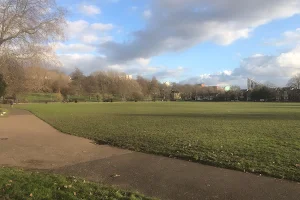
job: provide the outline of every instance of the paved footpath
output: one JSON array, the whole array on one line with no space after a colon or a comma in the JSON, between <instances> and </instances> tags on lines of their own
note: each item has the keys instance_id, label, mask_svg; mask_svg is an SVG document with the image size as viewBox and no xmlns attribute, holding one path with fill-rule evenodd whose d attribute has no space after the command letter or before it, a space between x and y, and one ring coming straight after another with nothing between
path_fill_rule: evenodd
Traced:
<instances>
[{"instance_id":1,"label":"paved footpath","mask_svg":"<svg viewBox=\"0 0 300 200\"><path fill-rule=\"evenodd\" d=\"M140 192L146 195L156 197L167 200L281 200L300 200L300 183L293 182L266 177L230 170L218 168L180 160L134 152L120 149L104 145L95 145L92 141L85 139L61 133L33 115L26 111L18 110L14 109L9 117L0 118L0 166L14 166L32 169L46 170L56 173L82 177L88 180L94 181Z\"/></svg>"}]
</instances>

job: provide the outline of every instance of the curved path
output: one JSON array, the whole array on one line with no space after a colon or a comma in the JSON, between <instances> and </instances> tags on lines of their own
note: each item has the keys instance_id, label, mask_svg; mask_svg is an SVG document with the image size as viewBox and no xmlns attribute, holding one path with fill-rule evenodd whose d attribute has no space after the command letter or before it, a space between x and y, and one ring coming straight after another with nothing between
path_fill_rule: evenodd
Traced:
<instances>
[{"instance_id":1,"label":"curved path","mask_svg":"<svg viewBox=\"0 0 300 200\"><path fill-rule=\"evenodd\" d=\"M55 173L59 173L74 176L79 176L89 180L117 186L126 189L136 190L149 196L157 197L162 199L179 200L212 200L216 199L221 200L299 200L300 196L300 185L299 183L282 180L208 166L190 162L123 150L105 145L95 145L92 141L85 139L61 133L33 115L26 111L13 109L9 117L0 118L0 166L13 166L34 169L39 169L48 170Z\"/></svg>"}]
</instances>

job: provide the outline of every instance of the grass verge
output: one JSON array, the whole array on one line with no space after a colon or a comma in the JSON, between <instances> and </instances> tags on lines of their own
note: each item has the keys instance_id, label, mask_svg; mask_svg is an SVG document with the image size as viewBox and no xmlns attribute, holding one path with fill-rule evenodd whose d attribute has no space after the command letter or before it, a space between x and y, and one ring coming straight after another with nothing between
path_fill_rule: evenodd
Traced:
<instances>
[{"instance_id":1,"label":"grass verge","mask_svg":"<svg viewBox=\"0 0 300 200\"><path fill-rule=\"evenodd\" d=\"M0 199L3 200L52 200L80 200L84 199L95 200L155 200L136 193L119 190L115 188L103 186L95 183L88 182L82 179L78 179L74 177L66 177L59 175L53 175L35 172L27 172L18 169L0 168Z\"/></svg>"}]
</instances>

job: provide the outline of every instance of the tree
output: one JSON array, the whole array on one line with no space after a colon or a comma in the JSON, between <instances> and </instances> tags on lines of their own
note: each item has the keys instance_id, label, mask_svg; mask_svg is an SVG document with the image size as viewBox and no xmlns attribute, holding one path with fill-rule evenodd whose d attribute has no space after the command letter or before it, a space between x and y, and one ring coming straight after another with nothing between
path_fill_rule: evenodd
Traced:
<instances>
[{"instance_id":1,"label":"tree","mask_svg":"<svg viewBox=\"0 0 300 200\"><path fill-rule=\"evenodd\" d=\"M84 92L85 93L91 98L91 95L96 93L98 92L97 81L95 77L93 76L88 76L83 79L82 84Z\"/></svg>"},{"instance_id":2,"label":"tree","mask_svg":"<svg viewBox=\"0 0 300 200\"><path fill-rule=\"evenodd\" d=\"M72 72L70 76L72 81L71 84L72 90L74 90L76 95L79 95L83 93L83 82L85 78L84 74L83 73L80 69L76 68L74 72Z\"/></svg>"},{"instance_id":3,"label":"tree","mask_svg":"<svg viewBox=\"0 0 300 200\"><path fill-rule=\"evenodd\" d=\"M152 100L153 98L154 102L160 93L159 83L157 79L154 77L153 77L150 83L150 89L149 89L151 96L152 94Z\"/></svg>"},{"instance_id":4,"label":"tree","mask_svg":"<svg viewBox=\"0 0 300 200\"><path fill-rule=\"evenodd\" d=\"M259 101L260 99L264 99L266 101L272 100L273 99L275 94L273 93L271 89L265 86L261 86L263 87L259 87L253 90L251 94L251 99L254 100Z\"/></svg>"},{"instance_id":5,"label":"tree","mask_svg":"<svg viewBox=\"0 0 300 200\"><path fill-rule=\"evenodd\" d=\"M15 97L21 92L25 91L25 84L24 86L25 79L25 75L23 66L15 59L10 57L4 56L0 57L0 72L3 76L4 79L7 84L6 93L6 95L11 97Z\"/></svg>"},{"instance_id":6,"label":"tree","mask_svg":"<svg viewBox=\"0 0 300 200\"><path fill-rule=\"evenodd\" d=\"M5 82L2 74L0 74L0 97L4 96L5 92L5 90L7 86L6 82Z\"/></svg>"},{"instance_id":7,"label":"tree","mask_svg":"<svg viewBox=\"0 0 300 200\"><path fill-rule=\"evenodd\" d=\"M55 0L0 0L0 46L1 54L5 53L18 58L31 58L43 54L48 46L48 42L59 40L63 38L64 32L65 16L65 11L61 8L57 6Z\"/></svg>"},{"instance_id":8,"label":"tree","mask_svg":"<svg viewBox=\"0 0 300 200\"><path fill-rule=\"evenodd\" d=\"M35 62L44 62L48 63L52 60L56 60L52 49L48 44L51 42L63 39L65 19L64 20L65 11L56 5L55 0L1 0L0 3L0 73L2 73L7 84L6 94L15 97L19 93L25 91L25 79L24 66L28 66Z\"/></svg>"},{"instance_id":9,"label":"tree","mask_svg":"<svg viewBox=\"0 0 300 200\"><path fill-rule=\"evenodd\" d=\"M297 74L291 78L288 82L287 86L290 87L292 87L296 89L300 89L300 73Z\"/></svg>"},{"instance_id":10,"label":"tree","mask_svg":"<svg viewBox=\"0 0 300 200\"><path fill-rule=\"evenodd\" d=\"M186 84L184 85L177 85L177 89L181 94L181 98L185 100L192 100L192 96L193 92L194 89L192 85ZM194 97L193 99L195 99Z\"/></svg>"},{"instance_id":11,"label":"tree","mask_svg":"<svg viewBox=\"0 0 300 200\"><path fill-rule=\"evenodd\" d=\"M26 66L28 67L24 67L25 77L26 80L22 83L25 87L27 92L51 92L60 93L61 89L67 87L70 81L68 76L56 69L49 69L44 67L38 66Z\"/></svg>"},{"instance_id":12,"label":"tree","mask_svg":"<svg viewBox=\"0 0 300 200\"><path fill-rule=\"evenodd\" d=\"M148 97L150 94L150 90L149 92L150 88L150 81L146 79L141 76L137 76L137 79L136 80L140 86L142 90L142 93L144 97Z\"/></svg>"},{"instance_id":13,"label":"tree","mask_svg":"<svg viewBox=\"0 0 300 200\"><path fill-rule=\"evenodd\" d=\"M231 87L230 85L230 89L229 94L230 100L238 100L238 99L240 95L241 88L240 87L236 85L232 85Z\"/></svg>"},{"instance_id":14,"label":"tree","mask_svg":"<svg viewBox=\"0 0 300 200\"><path fill-rule=\"evenodd\" d=\"M59 93L61 93L61 90L64 88L68 88L70 81L70 77L65 74L62 72L58 70L49 70L48 73L49 78L49 82L52 92Z\"/></svg>"},{"instance_id":15,"label":"tree","mask_svg":"<svg viewBox=\"0 0 300 200\"><path fill-rule=\"evenodd\" d=\"M46 83L50 80L49 79L48 70L39 66L29 66L24 68L25 74L25 78L26 80L24 84L27 92L50 92L51 89L49 84Z\"/></svg>"}]
</instances>

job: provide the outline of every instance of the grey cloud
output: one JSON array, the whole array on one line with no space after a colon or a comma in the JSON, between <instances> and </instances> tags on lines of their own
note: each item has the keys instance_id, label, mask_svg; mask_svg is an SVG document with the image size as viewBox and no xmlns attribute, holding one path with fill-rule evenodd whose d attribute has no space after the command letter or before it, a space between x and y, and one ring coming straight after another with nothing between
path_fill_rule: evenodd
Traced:
<instances>
[{"instance_id":1,"label":"grey cloud","mask_svg":"<svg viewBox=\"0 0 300 200\"><path fill-rule=\"evenodd\" d=\"M250 0L184 0L153 0L151 5L152 17L147 20L146 28L132 33L133 39L130 41L122 43L108 42L101 46L101 49L108 57L111 62L118 63L126 62L141 57L146 58L170 51L180 51L205 41L212 41L221 45L227 45L241 38L247 38L253 29L259 26L269 22L275 19L289 17L300 12L300 1L294 0Z\"/></svg>"}]
</instances>

